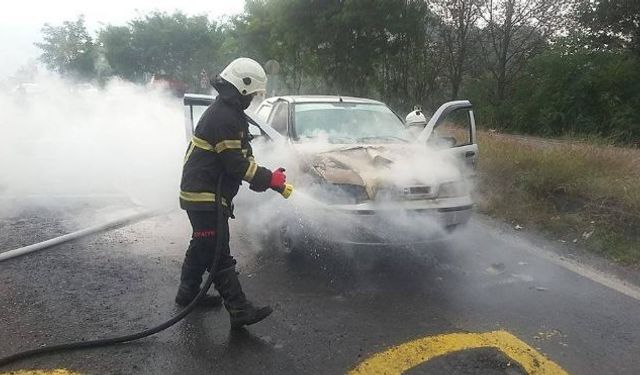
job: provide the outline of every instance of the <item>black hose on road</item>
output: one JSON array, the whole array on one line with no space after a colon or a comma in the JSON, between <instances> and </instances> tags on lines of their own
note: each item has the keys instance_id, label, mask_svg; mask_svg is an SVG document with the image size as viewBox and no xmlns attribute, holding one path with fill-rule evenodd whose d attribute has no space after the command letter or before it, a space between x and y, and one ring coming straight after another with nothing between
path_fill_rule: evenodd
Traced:
<instances>
[{"instance_id":1,"label":"black hose on road","mask_svg":"<svg viewBox=\"0 0 640 375\"><path fill-rule=\"evenodd\" d=\"M188 305L176 315L170 319L154 327L138 332L121 336L85 341L74 342L42 347L41 348L24 351L0 358L0 368L14 362L39 355L56 352L101 347L138 340L155 334L172 326L181 320L194 310L197 304L208 291L213 282L220 255L221 241L226 237L226 233L220 232L226 230L226 226L220 224L224 219L224 214L222 204L222 199L217 199L216 203L217 223L217 228L216 245L213 259L208 277L200 291L190 304ZM217 191L221 193L222 177L222 173L217 182Z\"/></svg>"}]
</instances>

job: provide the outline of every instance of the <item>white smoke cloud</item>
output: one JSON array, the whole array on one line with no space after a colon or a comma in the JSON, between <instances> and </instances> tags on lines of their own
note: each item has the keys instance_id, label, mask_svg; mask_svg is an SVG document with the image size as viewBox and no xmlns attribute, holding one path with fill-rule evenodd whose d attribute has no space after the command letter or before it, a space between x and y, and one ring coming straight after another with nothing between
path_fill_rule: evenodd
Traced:
<instances>
[{"instance_id":1,"label":"white smoke cloud","mask_svg":"<svg viewBox=\"0 0 640 375\"><path fill-rule=\"evenodd\" d=\"M31 196L86 196L106 194L123 194L146 206L155 208L176 206L182 160L186 144L182 105L181 101L159 90L138 86L118 80L112 80L102 90L86 85L77 85L53 76L41 76L25 91L0 92L0 196L18 202Z\"/></svg>"},{"instance_id":2,"label":"white smoke cloud","mask_svg":"<svg viewBox=\"0 0 640 375\"><path fill-rule=\"evenodd\" d=\"M282 227L292 228L302 233L307 240L324 240L330 243L376 242L380 240L392 243L417 243L440 239L447 234L435 212L415 214L400 207L412 208L411 202L400 202L394 197L389 197L379 194L374 205L375 215L359 215L347 212L328 205L326 200L344 193L329 184L318 184L305 169L309 167L310 160L308 156L333 150L342 147L328 142L326 137L318 137L312 141L297 145L254 141L254 153L259 164L272 169L284 166L287 170L288 182L293 183L295 191L287 201L274 192L258 194L242 188L236 202L236 212L240 222L245 222L256 242L274 239ZM416 144L402 144L390 153L394 156L394 162L388 166L376 167L366 161L354 167L362 174L378 175L380 185L393 185L400 187L421 182L435 187L442 182L458 181L467 184L462 175L459 161L445 152ZM386 145L372 145L390 148ZM267 241L266 246L274 245Z\"/></svg>"},{"instance_id":3,"label":"white smoke cloud","mask_svg":"<svg viewBox=\"0 0 640 375\"><path fill-rule=\"evenodd\" d=\"M82 196L87 197L109 194L121 194L149 208L177 208L180 177L186 144L182 101L161 91L114 80L101 89L73 84L52 76L43 76L26 93L0 92L0 198L10 198L14 205L30 197ZM438 231L442 228L433 217L426 215L417 218L400 210L391 210L374 218L342 213L332 209L317 197L338 194L330 185L315 186L309 173L304 171L309 161L303 156L336 148L320 136L317 141L305 143L296 149L292 145L255 141L255 153L258 163L271 169L286 167L289 180L297 189L288 201L272 191L260 194L247 190L246 183L236 201L236 213L247 233L257 238L277 232L285 221L293 220L301 225L308 236L330 237L335 240L352 238L355 231L383 234L387 238L403 240L409 234L427 234L429 230ZM384 178L401 186L419 179L431 184L459 178L459 169L441 153L424 147L410 147L395 152L399 159L385 170ZM380 198L378 203L392 205L398 203ZM363 165L357 169L366 170L371 165Z\"/></svg>"}]
</instances>

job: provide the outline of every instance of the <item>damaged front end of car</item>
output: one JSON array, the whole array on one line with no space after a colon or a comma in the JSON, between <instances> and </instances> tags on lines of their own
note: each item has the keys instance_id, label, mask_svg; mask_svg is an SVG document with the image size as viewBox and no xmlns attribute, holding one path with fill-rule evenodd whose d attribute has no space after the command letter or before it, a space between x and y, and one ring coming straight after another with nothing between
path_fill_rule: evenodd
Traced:
<instances>
[{"instance_id":1,"label":"damaged front end of car","mask_svg":"<svg viewBox=\"0 0 640 375\"><path fill-rule=\"evenodd\" d=\"M322 231L334 242L352 244L372 245L411 244L428 242L441 238L468 221L471 213L472 203L468 182L458 173L451 173L452 169L445 166L446 160L438 170L445 173L436 173L428 168L420 169L422 154L415 157L407 156L411 147L404 146L402 151L393 146L359 145L339 148L316 154L311 161L311 172L316 176L314 186L310 187L314 197L326 205L320 209L325 211L320 223L310 224ZM435 154L429 154L429 164L437 163ZM418 165L412 172L410 165Z\"/></svg>"}]
</instances>

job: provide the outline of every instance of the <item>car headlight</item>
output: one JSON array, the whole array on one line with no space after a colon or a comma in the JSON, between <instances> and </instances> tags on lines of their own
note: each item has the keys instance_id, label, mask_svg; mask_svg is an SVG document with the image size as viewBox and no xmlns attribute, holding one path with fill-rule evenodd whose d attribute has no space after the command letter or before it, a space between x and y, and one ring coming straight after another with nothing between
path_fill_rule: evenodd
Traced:
<instances>
[{"instance_id":1,"label":"car headlight","mask_svg":"<svg viewBox=\"0 0 640 375\"><path fill-rule=\"evenodd\" d=\"M439 187L438 192L438 198L445 198L458 197L463 196L468 194L468 189L466 185L463 181L455 181L451 182L442 183Z\"/></svg>"},{"instance_id":2,"label":"car headlight","mask_svg":"<svg viewBox=\"0 0 640 375\"><path fill-rule=\"evenodd\" d=\"M333 184L333 188L337 189L336 193L333 197L341 201L341 203L351 204L355 204L360 203L369 199L369 197L366 190L363 186L346 184Z\"/></svg>"}]
</instances>

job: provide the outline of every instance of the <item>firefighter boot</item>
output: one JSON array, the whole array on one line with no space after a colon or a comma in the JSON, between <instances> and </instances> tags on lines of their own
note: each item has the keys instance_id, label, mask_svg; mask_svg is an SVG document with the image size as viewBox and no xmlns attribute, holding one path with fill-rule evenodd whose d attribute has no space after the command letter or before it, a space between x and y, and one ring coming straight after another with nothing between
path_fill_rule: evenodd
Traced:
<instances>
[{"instance_id":1,"label":"firefighter boot","mask_svg":"<svg viewBox=\"0 0 640 375\"><path fill-rule=\"evenodd\" d=\"M200 285L202 281L202 275L205 269L189 264L188 259L185 259L182 268L180 285L175 300L176 304L183 306L188 305L197 295L200 291ZM207 294L198 301L198 306L211 308L222 306L222 299L220 296Z\"/></svg>"},{"instance_id":2,"label":"firefighter boot","mask_svg":"<svg viewBox=\"0 0 640 375\"><path fill-rule=\"evenodd\" d=\"M231 329L238 329L245 325L252 325L264 319L271 314L273 310L270 306L258 307L254 306L251 302L247 300L243 292L234 266L218 271L215 277L215 287L223 298L225 307L229 313L230 317Z\"/></svg>"}]
</instances>

